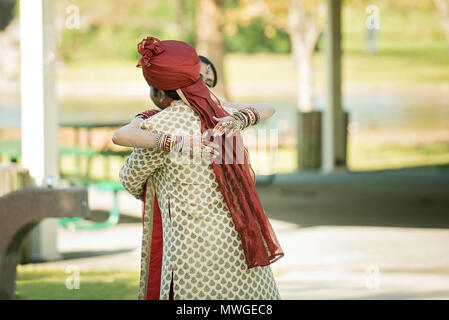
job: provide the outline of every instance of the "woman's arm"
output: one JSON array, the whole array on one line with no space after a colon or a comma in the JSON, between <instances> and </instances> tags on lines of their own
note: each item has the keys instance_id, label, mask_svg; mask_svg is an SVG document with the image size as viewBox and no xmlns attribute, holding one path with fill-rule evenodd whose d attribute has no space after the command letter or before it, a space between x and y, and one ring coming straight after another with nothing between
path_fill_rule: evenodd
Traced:
<instances>
[{"instance_id":1,"label":"woman's arm","mask_svg":"<svg viewBox=\"0 0 449 320\"><path fill-rule=\"evenodd\" d=\"M154 150L156 145L156 140L159 134L157 133L140 127L143 121L143 119L136 117L132 122L118 129L113 133L112 140L114 144L122 146ZM206 136L183 136L186 142L188 147L192 148L195 146L199 145L202 150L206 150L211 151L206 154L212 158L212 159L219 154L219 148L217 144L211 141Z\"/></svg>"},{"instance_id":2,"label":"woman's arm","mask_svg":"<svg viewBox=\"0 0 449 320\"><path fill-rule=\"evenodd\" d=\"M257 110L259 120L255 122L258 122L261 120L265 120L271 117L275 113L275 109L271 104L265 103L235 103L224 101L220 101L223 107L227 112L233 114L236 110L238 111L247 108L253 108ZM213 130L215 135L222 135L227 133L228 136L233 136L239 129L228 127L223 123L230 122L235 122L235 117L230 115L220 118L213 117L217 122L217 123Z\"/></svg>"},{"instance_id":3,"label":"woman's arm","mask_svg":"<svg viewBox=\"0 0 449 320\"><path fill-rule=\"evenodd\" d=\"M133 119L130 123L118 129L113 133L112 138L113 143L117 145L129 147L145 148L152 149L155 147L156 141L158 134L152 131L140 129L140 126L143 120L137 117Z\"/></svg>"},{"instance_id":4,"label":"woman's arm","mask_svg":"<svg viewBox=\"0 0 449 320\"><path fill-rule=\"evenodd\" d=\"M221 101L222 106L225 107L235 108L235 109L239 110L250 106L256 108L260 115L260 120L264 120L269 118L272 117L275 112L275 109L271 104L267 103L239 103L235 102Z\"/></svg>"},{"instance_id":5,"label":"woman's arm","mask_svg":"<svg viewBox=\"0 0 449 320\"><path fill-rule=\"evenodd\" d=\"M147 130L140 129L140 126L143 120L137 116L128 124L118 129L113 133L112 140L114 144L127 147L147 148L152 149L154 148L156 143L157 133ZM221 104L225 107L234 108L238 110L251 106L257 109L259 112L261 120L269 119L275 113L275 109L271 104L265 103L236 103L225 101L221 101ZM209 145L208 141L204 141L204 145Z\"/></svg>"}]
</instances>

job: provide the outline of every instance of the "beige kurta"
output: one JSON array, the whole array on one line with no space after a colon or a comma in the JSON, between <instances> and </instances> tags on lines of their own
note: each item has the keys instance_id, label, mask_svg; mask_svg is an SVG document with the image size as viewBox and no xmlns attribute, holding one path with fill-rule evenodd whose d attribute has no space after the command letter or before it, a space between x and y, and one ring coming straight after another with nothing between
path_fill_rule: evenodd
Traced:
<instances>
[{"instance_id":1,"label":"beige kurta","mask_svg":"<svg viewBox=\"0 0 449 320\"><path fill-rule=\"evenodd\" d=\"M120 179L125 189L137 198L142 197L144 185L147 181L146 200L142 246L141 277L139 293L139 299L146 299L148 277L152 276L148 271L151 247L153 195L151 191L154 186L161 212L163 235L163 247L159 299L169 299L170 282L173 280L174 299L281 299L270 266L247 268L240 237L235 228L231 215L224 198L219 189L212 166L204 160L192 160L187 155L168 153L148 149L136 148L126 161L120 172ZM141 127L152 131L177 135L201 135L199 115L180 100L174 102L167 108L144 121Z\"/></svg>"}]
</instances>

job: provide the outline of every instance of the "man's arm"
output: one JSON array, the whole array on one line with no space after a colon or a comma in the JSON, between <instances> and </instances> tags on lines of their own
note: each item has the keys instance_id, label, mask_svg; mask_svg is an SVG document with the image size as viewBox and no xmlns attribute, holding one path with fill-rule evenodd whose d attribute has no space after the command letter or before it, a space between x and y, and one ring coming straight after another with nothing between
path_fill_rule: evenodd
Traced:
<instances>
[{"instance_id":1,"label":"man's arm","mask_svg":"<svg viewBox=\"0 0 449 320\"><path fill-rule=\"evenodd\" d=\"M163 165L166 155L163 151L154 150L143 148L136 148L126 160L119 174L120 181L125 189L125 190L138 199L142 199L145 184L149 177L159 168Z\"/></svg>"}]
</instances>

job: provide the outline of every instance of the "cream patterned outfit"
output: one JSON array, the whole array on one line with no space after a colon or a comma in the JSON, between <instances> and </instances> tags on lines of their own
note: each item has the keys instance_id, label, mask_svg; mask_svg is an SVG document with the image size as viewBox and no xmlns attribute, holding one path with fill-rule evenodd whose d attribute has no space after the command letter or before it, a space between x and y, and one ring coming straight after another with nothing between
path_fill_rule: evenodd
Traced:
<instances>
[{"instance_id":1,"label":"cream patterned outfit","mask_svg":"<svg viewBox=\"0 0 449 320\"><path fill-rule=\"evenodd\" d=\"M192 160L188 155L168 153L136 147L120 171L120 180L126 190L138 199L142 197L146 185L140 285L138 299L147 299L148 279L156 275L149 273L149 264L152 244L154 191L156 192L162 220L162 261L160 271L160 290L158 294L160 300L169 299L170 284L172 280L174 299L235 299L261 299L265 300L280 299L276 283L270 266L256 267L248 269L240 239L225 200L219 189L212 166L204 160ZM160 133L169 133L175 135L201 135L199 115L180 100L173 102L169 107L142 122L141 128Z\"/></svg>"}]
</instances>

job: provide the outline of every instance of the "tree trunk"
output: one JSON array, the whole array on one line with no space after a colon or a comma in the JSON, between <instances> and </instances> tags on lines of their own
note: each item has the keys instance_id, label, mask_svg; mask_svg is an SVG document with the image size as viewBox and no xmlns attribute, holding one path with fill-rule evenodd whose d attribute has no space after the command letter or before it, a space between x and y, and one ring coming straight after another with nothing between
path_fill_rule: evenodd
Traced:
<instances>
[{"instance_id":1,"label":"tree trunk","mask_svg":"<svg viewBox=\"0 0 449 320\"><path fill-rule=\"evenodd\" d=\"M313 110L313 97L312 58L312 54L313 48L311 49L307 48L302 42L297 40L293 42L295 46L295 51L294 49L296 63L297 73L297 106L299 111L304 112L308 112Z\"/></svg>"},{"instance_id":2,"label":"tree trunk","mask_svg":"<svg viewBox=\"0 0 449 320\"><path fill-rule=\"evenodd\" d=\"M224 99L228 97L227 93L224 74L224 48L222 2L221 0L198 0L197 2L195 27L196 47L198 54L206 57L211 60L216 68L218 76L218 80L214 92Z\"/></svg>"},{"instance_id":3,"label":"tree trunk","mask_svg":"<svg viewBox=\"0 0 449 320\"><path fill-rule=\"evenodd\" d=\"M185 30L185 26L184 19L185 19L184 14L184 1L182 0L174 0L174 4L173 4L175 20L176 30L176 34L179 38L182 34L183 30Z\"/></svg>"},{"instance_id":4,"label":"tree trunk","mask_svg":"<svg viewBox=\"0 0 449 320\"><path fill-rule=\"evenodd\" d=\"M308 112L313 110L313 86L312 55L321 30L320 24L315 20L319 20L320 14L322 7L317 7L313 9L317 12L312 12L306 8L305 2L301 0L291 0L288 15L288 30L292 44L292 52L297 68L298 84L297 91L298 110L302 112Z\"/></svg>"},{"instance_id":5,"label":"tree trunk","mask_svg":"<svg viewBox=\"0 0 449 320\"><path fill-rule=\"evenodd\" d=\"M447 40L448 46L448 51L449 49L449 1L447 0L434 0L435 5L442 19L442 23L444 32Z\"/></svg>"},{"instance_id":6,"label":"tree trunk","mask_svg":"<svg viewBox=\"0 0 449 320\"><path fill-rule=\"evenodd\" d=\"M1 0L0 3L0 31L4 30L14 18L14 9L16 4L16 0Z\"/></svg>"}]
</instances>

